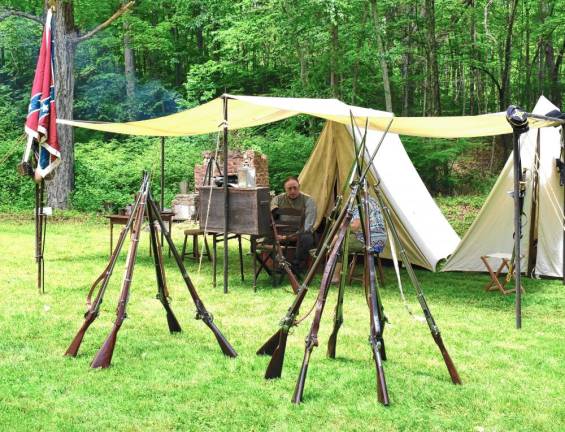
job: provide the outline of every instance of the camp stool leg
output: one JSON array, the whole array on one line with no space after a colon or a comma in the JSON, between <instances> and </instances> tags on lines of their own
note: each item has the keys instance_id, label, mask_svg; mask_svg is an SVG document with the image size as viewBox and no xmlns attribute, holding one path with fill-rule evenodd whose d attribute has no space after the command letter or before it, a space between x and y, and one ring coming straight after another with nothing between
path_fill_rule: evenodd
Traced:
<instances>
[{"instance_id":1,"label":"camp stool leg","mask_svg":"<svg viewBox=\"0 0 565 432\"><path fill-rule=\"evenodd\" d=\"M217 239L217 235L216 233L212 233L213 253L212 259L213 263L213 285L214 289L216 286L216 282L217 264L217 242L216 237Z\"/></svg>"},{"instance_id":2,"label":"camp stool leg","mask_svg":"<svg viewBox=\"0 0 565 432\"><path fill-rule=\"evenodd\" d=\"M380 257L381 256L377 253L375 256L377 263L377 270L379 281L381 285L381 287L385 287L384 273L381 260Z\"/></svg>"},{"instance_id":3,"label":"camp stool leg","mask_svg":"<svg viewBox=\"0 0 565 432\"><path fill-rule=\"evenodd\" d=\"M207 257L208 261L211 261L211 255L207 239L207 237L204 232L203 234L205 250L206 252L203 254Z\"/></svg>"},{"instance_id":4,"label":"camp stool leg","mask_svg":"<svg viewBox=\"0 0 565 432\"><path fill-rule=\"evenodd\" d=\"M184 240L181 255L181 260L185 261L184 260L186 255L186 248L187 244L188 234L185 232Z\"/></svg>"},{"instance_id":5,"label":"camp stool leg","mask_svg":"<svg viewBox=\"0 0 565 432\"><path fill-rule=\"evenodd\" d=\"M192 254L196 260L199 260L200 258L199 243L199 234L192 234L192 243L193 241L192 247L193 249Z\"/></svg>"},{"instance_id":6,"label":"camp stool leg","mask_svg":"<svg viewBox=\"0 0 565 432\"><path fill-rule=\"evenodd\" d=\"M253 265L253 291L256 292L257 290L257 268L256 247L256 242L255 238L251 235L250 242L250 248L252 257Z\"/></svg>"},{"instance_id":7,"label":"camp stool leg","mask_svg":"<svg viewBox=\"0 0 565 432\"><path fill-rule=\"evenodd\" d=\"M240 270L241 278L242 283L244 280L244 275L243 260L242 243L241 234L237 234L238 243L239 251Z\"/></svg>"},{"instance_id":8,"label":"camp stool leg","mask_svg":"<svg viewBox=\"0 0 565 432\"><path fill-rule=\"evenodd\" d=\"M503 294L505 294L515 293L517 288L505 289L506 284L513 278L514 278L514 273L511 278L506 278L504 279L502 284L503 290ZM503 262L501 266L501 269L503 264L508 270L510 273L510 261L507 259L502 259ZM525 294L525 289L521 284L521 292Z\"/></svg>"},{"instance_id":9,"label":"camp stool leg","mask_svg":"<svg viewBox=\"0 0 565 432\"><path fill-rule=\"evenodd\" d=\"M485 291L491 291L500 290L504 295L504 289L501 285L499 281L498 277L500 273L504 267L504 258L495 273L488 260L490 256L486 256L481 256L481 259L485 265L489 274L491 279L485 286Z\"/></svg>"}]
</instances>

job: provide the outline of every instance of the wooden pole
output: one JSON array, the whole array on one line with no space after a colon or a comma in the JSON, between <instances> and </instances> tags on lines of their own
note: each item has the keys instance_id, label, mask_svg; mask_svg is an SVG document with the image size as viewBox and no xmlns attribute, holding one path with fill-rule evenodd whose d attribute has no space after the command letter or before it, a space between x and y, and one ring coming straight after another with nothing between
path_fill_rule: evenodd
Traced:
<instances>
[{"instance_id":1,"label":"wooden pole","mask_svg":"<svg viewBox=\"0 0 565 432\"><path fill-rule=\"evenodd\" d=\"M163 212L164 210L164 190L165 182L164 178L165 170L165 138L163 135L161 138L161 143L160 172L160 211ZM164 244L163 232L161 230L161 244ZM170 255L170 248L169 250L169 257ZM153 252L156 253L156 251Z\"/></svg>"},{"instance_id":2,"label":"wooden pole","mask_svg":"<svg viewBox=\"0 0 565 432\"><path fill-rule=\"evenodd\" d=\"M514 265L516 292L515 293L515 304L516 326L517 330L521 328L521 253L520 249L521 233L521 207L520 203L521 199L521 187L520 183L521 177L521 171L520 148L519 144L520 132L513 130L513 151L514 173L514 251L515 261Z\"/></svg>"},{"instance_id":3,"label":"wooden pole","mask_svg":"<svg viewBox=\"0 0 565 432\"><path fill-rule=\"evenodd\" d=\"M164 189L165 183L164 179L165 163L164 161L165 157L165 137L161 136L161 154L160 181L160 186L161 190L160 199L160 203L161 211L164 211Z\"/></svg>"},{"instance_id":4,"label":"wooden pole","mask_svg":"<svg viewBox=\"0 0 565 432\"><path fill-rule=\"evenodd\" d=\"M224 246L223 257L223 266L224 278L223 282L224 286L224 293L228 294L228 233L229 211L228 180L228 104L228 99L225 94L223 98L223 166L224 176L223 180L224 202L224 219L223 242Z\"/></svg>"},{"instance_id":5,"label":"wooden pole","mask_svg":"<svg viewBox=\"0 0 565 432\"><path fill-rule=\"evenodd\" d=\"M563 237L562 244L562 284L565 285L565 182L563 181L564 175L560 172L560 184L563 188L563 207L562 230ZM565 169L565 128L562 124L561 129L561 164L560 171L564 169Z\"/></svg>"}]
</instances>

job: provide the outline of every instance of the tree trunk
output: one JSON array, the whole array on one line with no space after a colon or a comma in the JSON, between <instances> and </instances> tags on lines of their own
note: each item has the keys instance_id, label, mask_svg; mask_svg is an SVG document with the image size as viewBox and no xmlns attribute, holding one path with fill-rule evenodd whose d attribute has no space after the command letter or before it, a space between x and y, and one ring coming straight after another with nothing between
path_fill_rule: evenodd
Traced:
<instances>
[{"instance_id":1,"label":"tree trunk","mask_svg":"<svg viewBox=\"0 0 565 432\"><path fill-rule=\"evenodd\" d=\"M499 109L502 111L506 110L510 100L510 73L512 61L511 55L512 47L512 36L516 13L518 0L512 0L510 4L510 12L509 10L506 32L506 38L504 50L504 63L501 78L500 102Z\"/></svg>"},{"instance_id":2,"label":"tree trunk","mask_svg":"<svg viewBox=\"0 0 565 432\"><path fill-rule=\"evenodd\" d=\"M62 1L57 3L57 8L54 16L55 22L54 41L55 67L56 105L58 118L73 119L74 85L74 59L76 48L74 41L77 34L74 22L73 3L68 1ZM47 182L48 205L57 208L63 209L68 207L70 194L74 187L74 132L71 126L58 125L57 129L62 161L56 170L53 180Z\"/></svg>"},{"instance_id":3,"label":"tree trunk","mask_svg":"<svg viewBox=\"0 0 565 432\"><path fill-rule=\"evenodd\" d=\"M338 39L338 27L336 23L332 23L330 28L331 42L330 67L330 87L332 91L332 97L339 97L339 94L337 82L337 57L339 40Z\"/></svg>"},{"instance_id":4,"label":"tree trunk","mask_svg":"<svg viewBox=\"0 0 565 432\"><path fill-rule=\"evenodd\" d=\"M388 68L385 56L385 51L383 42L381 37L381 33L378 19L377 6L377 0L370 0L370 4L377 44L377 49L382 76L384 90L386 111L393 112L390 83Z\"/></svg>"},{"instance_id":5,"label":"tree trunk","mask_svg":"<svg viewBox=\"0 0 565 432\"><path fill-rule=\"evenodd\" d=\"M435 32L435 0L425 0L424 15L426 26L426 46L428 65L429 80L430 100L428 114L432 116L437 116L441 115L440 85L439 82L439 70L437 56L437 44Z\"/></svg>"},{"instance_id":6,"label":"tree trunk","mask_svg":"<svg viewBox=\"0 0 565 432\"><path fill-rule=\"evenodd\" d=\"M135 102L135 91L136 81L134 52L132 46L132 37L130 31L130 24L126 19L123 24L124 35L123 39L124 47L124 71L126 83L126 94L128 109L128 119L133 120L134 114L133 110ZM128 2L122 1L122 5Z\"/></svg>"}]
</instances>

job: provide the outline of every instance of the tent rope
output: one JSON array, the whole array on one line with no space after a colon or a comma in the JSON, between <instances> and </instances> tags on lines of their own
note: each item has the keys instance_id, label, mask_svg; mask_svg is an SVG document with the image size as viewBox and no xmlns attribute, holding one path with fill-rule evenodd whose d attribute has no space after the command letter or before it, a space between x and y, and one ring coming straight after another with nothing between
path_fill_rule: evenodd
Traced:
<instances>
[{"instance_id":1,"label":"tent rope","mask_svg":"<svg viewBox=\"0 0 565 432\"><path fill-rule=\"evenodd\" d=\"M415 315L412 311L409 305L405 296L400 275L399 261L397 255L395 243L390 231L389 227L387 225L387 235L389 239L391 239L390 243L391 253L392 258L398 285L400 296L403 302L404 307L410 316L415 320L419 322L426 322L425 318L419 315Z\"/></svg>"},{"instance_id":2,"label":"tent rope","mask_svg":"<svg viewBox=\"0 0 565 432\"><path fill-rule=\"evenodd\" d=\"M211 206L213 186L214 185L210 184L210 189L209 193L204 226L204 235L205 243L207 243L208 234L207 230L208 226L209 215ZM214 157L214 161L216 161L219 153L220 139L221 131L219 130L217 134L216 144ZM200 276L203 259L204 254L200 254L198 267L197 274ZM210 174L210 179L214 178L213 177L213 172L215 169L214 165ZM222 122L219 126L223 126L226 122ZM227 177L227 172L223 174ZM213 258L216 259L216 257Z\"/></svg>"}]
</instances>

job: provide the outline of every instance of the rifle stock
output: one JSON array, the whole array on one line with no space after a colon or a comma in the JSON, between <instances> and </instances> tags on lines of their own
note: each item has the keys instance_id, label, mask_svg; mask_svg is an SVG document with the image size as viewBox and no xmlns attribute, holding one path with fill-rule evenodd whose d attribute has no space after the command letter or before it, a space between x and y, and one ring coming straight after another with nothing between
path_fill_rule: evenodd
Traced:
<instances>
[{"instance_id":1,"label":"rifle stock","mask_svg":"<svg viewBox=\"0 0 565 432\"><path fill-rule=\"evenodd\" d=\"M382 361L381 352L381 342L375 340L371 340L371 344L376 368L377 392L378 401L383 405L388 406L390 402L389 399Z\"/></svg>"},{"instance_id":2,"label":"rifle stock","mask_svg":"<svg viewBox=\"0 0 565 432\"><path fill-rule=\"evenodd\" d=\"M454 384L461 385L462 383L458 373L454 364L444 344L440 333L432 333L432 335L434 340L438 346L442 355L452 381Z\"/></svg>"},{"instance_id":3,"label":"rifle stock","mask_svg":"<svg viewBox=\"0 0 565 432\"><path fill-rule=\"evenodd\" d=\"M85 315L85 320L70 344L65 353L66 356L76 357L81 344L85 334L89 327L94 321L97 317L97 313L89 311Z\"/></svg>"},{"instance_id":4,"label":"rifle stock","mask_svg":"<svg viewBox=\"0 0 565 432\"><path fill-rule=\"evenodd\" d=\"M288 335L290 328L295 324L295 320L308 289L305 285L298 293L294 301L281 322L281 327L257 352L258 355L266 354L271 355L271 359L267 368L265 375L266 379L281 378Z\"/></svg>"},{"instance_id":5,"label":"rifle stock","mask_svg":"<svg viewBox=\"0 0 565 432\"><path fill-rule=\"evenodd\" d=\"M340 328L343 322L343 320L336 320L335 322L334 320L334 325L333 330L328 340L327 355L327 357L334 359L335 359L336 355L336 349L337 335Z\"/></svg>"},{"instance_id":6,"label":"rifle stock","mask_svg":"<svg viewBox=\"0 0 565 432\"><path fill-rule=\"evenodd\" d=\"M203 321L210 329L213 333L223 353L227 356L233 358L237 357L237 353L218 328L211 319L201 318Z\"/></svg>"},{"instance_id":7,"label":"rifle stock","mask_svg":"<svg viewBox=\"0 0 565 432\"><path fill-rule=\"evenodd\" d=\"M166 315L168 327L171 334L172 333L181 332L182 330L180 325L170 306L168 301L165 298L164 300L160 298L159 300L160 300L164 307L166 311Z\"/></svg>"},{"instance_id":8,"label":"rifle stock","mask_svg":"<svg viewBox=\"0 0 565 432\"><path fill-rule=\"evenodd\" d=\"M288 332L281 331L278 332L279 334L278 344L271 357L271 361L270 361L265 373L265 379L270 379L281 378L285 354Z\"/></svg>"},{"instance_id":9,"label":"rifle stock","mask_svg":"<svg viewBox=\"0 0 565 432\"><path fill-rule=\"evenodd\" d=\"M257 350L256 355L267 355L272 356L277 347L278 347L281 333L283 331L282 328L276 332Z\"/></svg>"},{"instance_id":10,"label":"rifle stock","mask_svg":"<svg viewBox=\"0 0 565 432\"><path fill-rule=\"evenodd\" d=\"M97 354L93 360L91 364L91 368L107 368L110 366L116 342L118 332L123 321L117 320L107 338L99 350Z\"/></svg>"},{"instance_id":11,"label":"rifle stock","mask_svg":"<svg viewBox=\"0 0 565 432\"><path fill-rule=\"evenodd\" d=\"M165 274L163 266L162 250L157 231L155 228L156 219L152 210L148 205L147 212L149 221L151 245L154 253L153 254L158 290L157 297L162 304L166 312L167 323L170 333L181 332L182 330L180 325L176 317L173 312L167 297L167 291L166 287Z\"/></svg>"},{"instance_id":12,"label":"rifle stock","mask_svg":"<svg viewBox=\"0 0 565 432\"><path fill-rule=\"evenodd\" d=\"M314 345L310 345L305 351L303 360L301 368L298 379L296 384L294 393L291 400L295 404L300 404L303 400L303 396L308 367L311 354Z\"/></svg>"}]
</instances>

